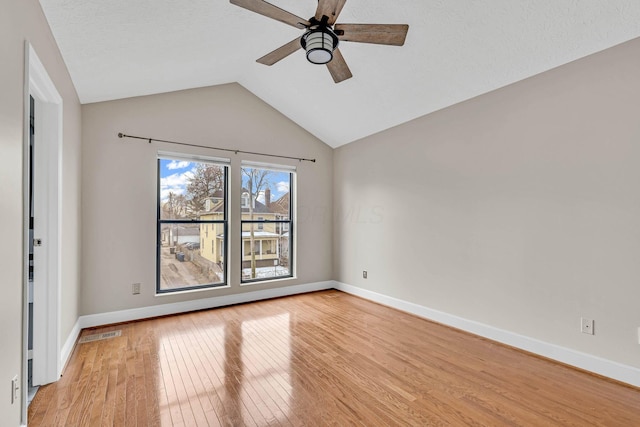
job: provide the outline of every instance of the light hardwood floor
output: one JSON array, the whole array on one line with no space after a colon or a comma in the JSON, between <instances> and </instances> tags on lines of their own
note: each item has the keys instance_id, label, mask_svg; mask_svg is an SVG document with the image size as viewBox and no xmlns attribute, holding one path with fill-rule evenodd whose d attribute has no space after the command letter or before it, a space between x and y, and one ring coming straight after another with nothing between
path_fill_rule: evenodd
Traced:
<instances>
[{"instance_id":1,"label":"light hardwood floor","mask_svg":"<svg viewBox=\"0 0 640 427\"><path fill-rule=\"evenodd\" d=\"M327 425L402 426L406 425L549 426L640 426L640 390L594 376L529 354L336 291L321 292L88 330L81 336L121 329L122 336L77 345L61 380L40 389L29 409L29 426L258 426L273 425L314 426Z\"/></svg>"}]
</instances>

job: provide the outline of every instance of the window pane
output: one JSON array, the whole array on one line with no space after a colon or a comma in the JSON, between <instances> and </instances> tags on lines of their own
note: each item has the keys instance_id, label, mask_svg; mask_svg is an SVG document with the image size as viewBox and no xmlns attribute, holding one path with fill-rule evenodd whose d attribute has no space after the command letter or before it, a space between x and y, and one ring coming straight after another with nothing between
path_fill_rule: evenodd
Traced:
<instances>
[{"instance_id":1,"label":"window pane","mask_svg":"<svg viewBox=\"0 0 640 427\"><path fill-rule=\"evenodd\" d=\"M216 219L223 219L224 209L225 166L201 162L169 159L159 159L160 199L160 219L166 220L175 219L198 219L204 213L218 214Z\"/></svg>"},{"instance_id":2,"label":"window pane","mask_svg":"<svg viewBox=\"0 0 640 427\"><path fill-rule=\"evenodd\" d=\"M242 226L243 253L242 264L242 279L246 280L265 279L286 276L291 276L289 257L289 238L288 233L279 233L274 230L277 224L269 223L264 225L264 230L258 230L259 223L248 223L244 222Z\"/></svg>"},{"instance_id":3,"label":"window pane","mask_svg":"<svg viewBox=\"0 0 640 427\"><path fill-rule=\"evenodd\" d=\"M242 169L242 191L240 195L243 220L252 219L256 219L262 216L265 220L278 219L290 219L290 207L291 173L244 166ZM263 215L263 213L269 214L271 215Z\"/></svg>"},{"instance_id":4,"label":"window pane","mask_svg":"<svg viewBox=\"0 0 640 427\"><path fill-rule=\"evenodd\" d=\"M291 249L290 226L291 219L290 206L292 173L246 165L241 169L242 179L242 189L240 194L242 218L242 281L265 280L280 277L292 277L292 270L290 258Z\"/></svg>"},{"instance_id":5,"label":"window pane","mask_svg":"<svg viewBox=\"0 0 640 427\"><path fill-rule=\"evenodd\" d=\"M203 224L161 223L160 273L159 289L163 290L210 285L221 285L225 283L224 272L224 224ZM204 238L204 231L205 227L209 229L209 238Z\"/></svg>"},{"instance_id":6,"label":"window pane","mask_svg":"<svg viewBox=\"0 0 640 427\"><path fill-rule=\"evenodd\" d=\"M227 168L223 165L194 160L179 160L167 158L158 158L158 240L159 244L157 289L159 292L209 286L220 286L226 284L225 258L227 245L225 235L226 219L225 185Z\"/></svg>"}]
</instances>

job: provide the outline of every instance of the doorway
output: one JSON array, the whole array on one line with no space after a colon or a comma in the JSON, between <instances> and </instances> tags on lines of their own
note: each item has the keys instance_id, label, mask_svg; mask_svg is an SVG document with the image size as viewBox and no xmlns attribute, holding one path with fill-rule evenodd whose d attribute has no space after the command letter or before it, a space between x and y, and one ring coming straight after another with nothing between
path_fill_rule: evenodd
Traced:
<instances>
[{"instance_id":1,"label":"doorway","mask_svg":"<svg viewBox=\"0 0 640 427\"><path fill-rule=\"evenodd\" d=\"M29 184L28 188L29 196L29 218L28 225L29 229L28 250L28 323L27 332L28 336L27 343L27 406L31 403L39 386L34 384L33 379L33 334L34 328L33 321L34 283L34 206L34 165L35 121L35 99L30 94L29 111L30 109L29 120Z\"/></svg>"},{"instance_id":2,"label":"doorway","mask_svg":"<svg viewBox=\"0 0 640 427\"><path fill-rule=\"evenodd\" d=\"M23 212L23 279L24 289L23 318L23 368L21 384L23 423L27 421L28 391L33 386L43 385L57 380L61 374L60 313L61 260L60 255L61 216L60 211L62 124L62 100L32 46L27 42L25 46L25 117L23 161L23 189L24 193Z\"/></svg>"}]
</instances>

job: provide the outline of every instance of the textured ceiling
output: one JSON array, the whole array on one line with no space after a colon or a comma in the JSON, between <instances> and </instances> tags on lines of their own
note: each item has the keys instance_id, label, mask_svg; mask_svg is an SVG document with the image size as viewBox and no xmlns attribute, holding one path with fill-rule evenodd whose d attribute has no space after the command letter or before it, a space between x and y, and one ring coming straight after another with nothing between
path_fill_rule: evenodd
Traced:
<instances>
[{"instance_id":1,"label":"textured ceiling","mask_svg":"<svg viewBox=\"0 0 640 427\"><path fill-rule=\"evenodd\" d=\"M87 103L227 83L236 81L330 146L336 147L640 36L640 0L348 0L339 18L338 23L409 23L409 32L404 47L384 46L345 42L339 46L355 77L335 85L326 68L308 63L301 50L270 67L255 63L256 59L302 34L301 30L242 9L222 0L40 0L82 102ZM315 13L315 0L271 0L274 4L306 19Z\"/></svg>"}]
</instances>

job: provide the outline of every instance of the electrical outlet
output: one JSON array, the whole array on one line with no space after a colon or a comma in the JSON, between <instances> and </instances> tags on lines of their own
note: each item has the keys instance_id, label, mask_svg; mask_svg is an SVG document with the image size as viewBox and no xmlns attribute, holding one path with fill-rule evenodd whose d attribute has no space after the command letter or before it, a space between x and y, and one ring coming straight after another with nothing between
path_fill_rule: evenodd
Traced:
<instances>
[{"instance_id":1,"label":"electrical outlet","mask_svg":"<svg viewBox=\"0 0 640 427\"><path fill-rule=\"evenodd\" d=\"M581 332L586 334L593 335L594 335L594 320L592 319L585 318L581 318Z\"/></svg>"},{"instance_id":2,"label":"electrical outlet","mask_svg":"<svg viewBox=\"0 0 640 427\"><path fill-rule=\"evenodd\" d=\"M362 275L364 279L367 279L368 275L368 272L365 270L364 269Z\"/></svg>"},{"instance_id":3,"label":"electrical outlet","mask_svg":"<svg viewBox=\"0 0 640 427\"><path fill-rule=\"evenodd\" d=\"M141 293L141 284L139 283L133 283L132 286L132 293L133 295L137 295Z\"/></svg>"},{"instance_id":4,"label":"electrical outlet","mask_svg":"<svg viewBox=\"0 0 640 427\"><path fill-rule=\"evenodd\" d=\"M19 390L20 388L18 380L18 376L16 375L11 381L11 404L13 404L18 401L19 397Z\"/></svg>"}]
</instances>

